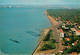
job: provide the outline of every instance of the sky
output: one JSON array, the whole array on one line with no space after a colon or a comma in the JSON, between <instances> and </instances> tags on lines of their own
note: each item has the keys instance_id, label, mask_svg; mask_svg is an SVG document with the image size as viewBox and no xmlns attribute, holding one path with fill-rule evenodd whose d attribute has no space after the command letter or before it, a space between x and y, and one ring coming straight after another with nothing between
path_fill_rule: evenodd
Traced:
<instances>
[{"instance_id":1,"label":"sky","mask_svg":"<svg viewBox=\"0 0 80 55\"><path fill-rule=\"evenodd\" d=\"M0 5L80 5L80 0L0 0Z\"/></svg>"}]
</instances>

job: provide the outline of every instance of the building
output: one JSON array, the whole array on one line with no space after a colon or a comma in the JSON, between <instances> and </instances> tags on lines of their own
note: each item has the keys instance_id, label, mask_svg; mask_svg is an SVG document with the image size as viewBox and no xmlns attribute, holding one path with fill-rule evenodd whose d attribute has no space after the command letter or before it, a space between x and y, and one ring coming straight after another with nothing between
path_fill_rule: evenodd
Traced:
<instances>
[{"instance_id":1,"label":"building","mask_svg":"<svg viewBox=\"0 0 80 55\"><path fill-rule=\"evenodd\" d=\"M63 25L62 28L65 28L65 25Z\"/></svg>"},{"instance_id":2,"label":"building","mask_svg":"<svg viewBox=\"0 0 80 55\"><path fill-rule=\"evenodd\" d=\"M64 38L68 41L70 41L70 39L68 38Z\"/></svg>"},{"instance_id":3,"label":"building","mask_svg":"<svg viewBox=\"0 0 80 55\"><path fill-rule=\"evenodd\" d=\"M60 19L61 19L61 17L57 17Z\"/></svg>"},{"instance_id":4,"label":"building","mask_svg":"<svg viewBox=\"0 0 80 55\"><path fill-rule=\"evenodd\" d=\"M72 44L73 46L76 45L79 40L77 40L73 43Z\"/></svg>"},{"instance_id":5,"label":"building","mask_svg":"<svg viewBox=\"0 0 80 55\"><path fill-rule=\"evenodd\" d=\"M60 37L64 37L64 34L62 29L59 29L59 33Z\"/></svg>"},{"instance_id":6,"label":"building","mask_svg":"<svg viewBox=\"0 0 80 55\"><path fill-rule=\"evenodd\" d=\"M79 29L80 27L80 26L78 27Z\"/></svg>"},{"instance_id":7,"label":"building","mask_svg":"<svg viewBox=\"0 0 80 55\"><path fill-rule=\"evenodd\" d=\"M64 23L61 25L65 26L67 24Z\"/></svg>"},{"instance_id":8,"label":"building","mask_svg":"<svg viewBox=\"0 0 80 55\"><path fill-rule=\"evenodd\" d=\"M75 28L71 28L72 31L76 31L76 29Z\"/></svg>"},{"instance_id":9,"label":"building","mask_svg":"<svg viewBox=\"0 0 80 55\"><path fill-rule=\"evenodd\" d=\"M72 52L71 55L77 55L77 52Z\"/></svg>"},{"instance_id":10,"label":"building","mask_svg":"<svg viewBox=\"0 0 80 55\"><path fill-rule=\"evenodd\" d=\"M65 47L70 48L69 44L68 46Z\"/></svg>"},{"instance_id":11,"label":"building","mask_svg":"<svg viewBox=\"0 0 80 55\"><path fill-rule=\"evenodd\" d=\"M77 30L76 33L76 35L80 35L80 30Z\"/></svg>"},{"instance_id":12,"label":"building","mask_svg":"<svg viewBox=\"0 0 80 55\"><path fill-rule=\"evenodd\" d=\"M60 50L59 53L63 53L63 50Z\"/></svg>"},{"instance_id":13,"label":"building","mask_svg":"<svg viewBox=\"0 0 80 55\"><path fill-rule=\"evenodd\" d=\"M65 29L69 29L69 27L65 27Z\"/></svg>"},{"instance_id":14,"label":"building","mask_svg":"<svg viewBox=\"0 0 80 55\"><path fill-rule=\"evenodd\" d=\"M55 19L58 21L58 18Z\"/></svg>"},{"instance_id":15,"label":"building","mask_svg":"<svg viewBox=\"0 0 80 55\"><path fill-rule=\"evenodd\" d=\"M73 45L73 46L77 44L76 42L71 44Z\"/></svg>"}]
</instances>

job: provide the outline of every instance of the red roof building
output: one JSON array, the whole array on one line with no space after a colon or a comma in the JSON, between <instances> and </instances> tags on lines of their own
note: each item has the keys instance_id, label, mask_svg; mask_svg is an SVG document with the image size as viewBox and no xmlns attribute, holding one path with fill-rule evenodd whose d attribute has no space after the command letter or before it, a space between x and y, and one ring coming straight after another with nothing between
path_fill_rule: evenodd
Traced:
<instances>
[{"instance_id":1,"label":"red roof building","mask_svg":"<svg viewBox=\"0 0 80 55\"><path fill-rule=\"evenodd\" d=\"M77 55L77 52L72 52L71 55Z\"/></svg>"},{"instance_id":2,"label":"red roof building","mask_svg":"<svg viewBox=\"0 0 80 55\"><path fill-rule=\"evenodd\" d=\"M70 48L69 44L68 46L65 47Z\"/></svg>"},{"instance_id":3,"label":"red roof building","mask_svg":"<svg viewBox=\"0 0 80 55\"><path fill-rule=\"evenodd\" d=\"M59 29L59 31L60 37L64 37L64 34L62 29Z\"/></svg>"},{"instance_id":4,"label":"red roof building","mask_svg":"<svg viewBox=\"0 0 80 55\"><path fill-rule=\"evenodd\" d=\"M76 33L76 35L80 35L80 30L77 30Z\"/></svg>"},{"instance_id":5,"label":"red roof building","mask_svg":"<svg viewBox=\"0 0 80 55\"><path fill-rule=\"evenodd\" d=\"M68 41L70 41L70 39L68 38L64 38Z\"/></svg>"},{"instance_id":6,"label":"red roof building","mask_svg":"<svg viewBox=\"0 0 80 55\"><path fill-rule=\"evenodd\" d=\"M72 43L72 45L76 45L78 43L74 42L76 43Z\"/></svg>"},{"instance_id":7,"label":"red roof building","mask_svg":"<svg viewBox=\"0 0 80 55\"><path fill-rule=\"evenodd\" d=\"M59 29L59 32L62 33L63 32L62 29Z\"/></svg>"}]
</instances>

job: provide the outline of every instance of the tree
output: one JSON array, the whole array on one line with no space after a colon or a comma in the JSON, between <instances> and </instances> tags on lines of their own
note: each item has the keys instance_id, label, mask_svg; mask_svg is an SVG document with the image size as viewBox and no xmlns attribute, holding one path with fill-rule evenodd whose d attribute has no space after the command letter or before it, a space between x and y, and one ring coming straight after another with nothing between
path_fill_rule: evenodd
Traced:
<instances>
[{"instance_id":1,"label":"tree","mask_svg":"<svg viewBox=\"0 0 80 55\"><path fill-rule=\"evenodd\" d=\"M50 39L51 42L54 43L57 41L54 39Z\"/></svg>"}]
</instances>

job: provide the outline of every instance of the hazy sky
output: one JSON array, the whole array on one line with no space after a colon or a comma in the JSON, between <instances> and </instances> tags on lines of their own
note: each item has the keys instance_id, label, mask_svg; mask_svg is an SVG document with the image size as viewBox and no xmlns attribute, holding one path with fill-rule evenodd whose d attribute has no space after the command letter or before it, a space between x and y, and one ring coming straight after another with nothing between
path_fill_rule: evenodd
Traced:
<instances>
[{"instance_id":1,"label":"hazy sky","mask_svg":"<svg viewBox=\"0 0 80 55\"><path fill-rule=\"evenodd\" d=\"M0 0L0 5L80 5L80 0Z\"/></svg>"}]
</instances>

